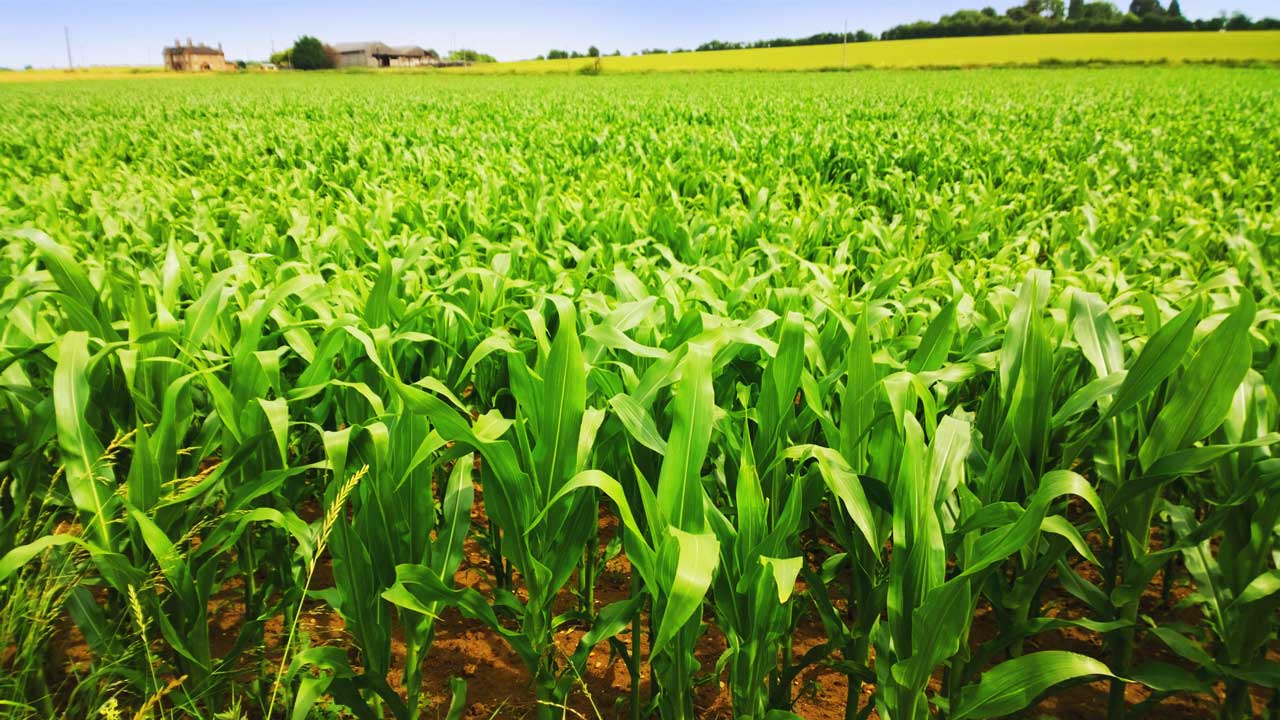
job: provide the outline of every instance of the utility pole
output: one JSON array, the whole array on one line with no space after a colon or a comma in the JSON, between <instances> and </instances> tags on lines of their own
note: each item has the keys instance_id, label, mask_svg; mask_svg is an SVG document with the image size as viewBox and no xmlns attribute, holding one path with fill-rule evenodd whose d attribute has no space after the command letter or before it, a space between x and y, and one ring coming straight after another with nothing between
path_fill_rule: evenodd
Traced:
<instances>
[{"instance_id":1,"label":"utility pole","mask_svg":"<svg viewBox=\"0 0 1280 720\"><path fill-rule=\"evenodd\" d=\"M844 31L842 41L842 68L847 68L847 51L848 29L848 23L846 18L844 24Z\"/></svg>"},{"instance_id":2,"label":"utility pole","mask_svg":"<svg viewBox=\"0 0 1280 720\"><path fill-rule=\"evenodd\" d=\"M74 68L72 57L71 47L69 35L69 27L64 25L64 35L66 43L66 48L69 70L73 70Z\"/></svg>"}]
</instances>

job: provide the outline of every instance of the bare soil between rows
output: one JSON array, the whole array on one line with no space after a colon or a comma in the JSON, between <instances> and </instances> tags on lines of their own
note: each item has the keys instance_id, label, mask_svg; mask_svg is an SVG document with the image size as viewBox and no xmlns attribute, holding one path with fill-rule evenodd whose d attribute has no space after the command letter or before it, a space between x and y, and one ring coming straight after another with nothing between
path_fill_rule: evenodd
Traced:
<instances>
[{"instance_id":1,"label":"bare soil between rows","mask_svg":"<svg viewBox=\"0 0 1280 720\"><path fill-rule=\"evenodd\" d=\"M451 702L450 677L462 677L467 683L465 719L533 717L537 708L530 674L497 633L449 608L439 617L423 674L426 718L442 717ZM611 653L608 643L601 643L591 652L583 678L576 682L560 716L585 720L629 719L631 680L623 659ZM793 713L809 720L844 720L849 678L833 668L817 663L805 669L795 680ZM729 691L722 677L714 677L716 661L727 647L708 610L704 617L707 625L695 651L702 665L701 682L695 689L697 716L711 720L733 720ZM1020 715L1068 720L1090 720L1107 716L1109 682L1099 681L1066 688L1048 696ZM359 667L359 653L340 616L321 601L307 601L297 632L310 645L334 645L346 648L353 667ZM215 658L232 646L244 619L239 591L230 586L209 602L211 639ZM1105 647L1101 635L1078 627L1042 633L1027 640L1026 651L1067 650L1106 660ZM1143 595L1142 612L1156 619L1198 623L1197 611L1176 608L1193 589L1176 585L1167 600L1162 594L1159 573ZM62 665L68 678L87 667L91 656L83 637L69 620L65 620L54 637L50 661ZM603 565L595 589L596 610L628 597L631 584L630 563L621 555ZM488 593L493 590L491 561L473 536L469 535L455 584ZM1189 720L1216 717L1219 708L1212 698L1184 694L1163 699L1151 712L1166 720ZM796 605L800 616L791 649L795 661L826 641L825 629L803 599ZM1071 618L1088 617L1085 607L1051 582L1047 587L1044 615ZM265 623L265 647L245 657L266 657L275 667L287 629L279 616ZM970 644L974 648L999 632L990 608L980 605L973 621ZM392 637L392 687L401 692L405 645L398 627ZM1137 660L1154 659L1174 664L1185 664L1166 649L1149 641L1137 647ZM564 656L572 654L587 627L565 628L555 639ZM601 551L617 531L617 521L602 504L599 537ZM317 567L311 590L321 590L333 586L330 560L326 555ZM471 526L486 525L481 488L477 485ZM1141 685L1129 684L1125 696L1131 705L1147 699L1151 693ZM1260 688L1254 688L1255 715L1261 716L1271 698ZM561 593L559 610L571 609L578 599L567 588ZM650 698L647 663L641 663L642 700ZM1082 563L1078 569L1084 578L1097 583L1097 570ZM300 508L300 516L311 521L321 514L315 505ZM859 707L871 701L872 686L859 687ZM630 630L625 630L618 639L631 648ZM847 612L845 600L835 598L836 610ZM942 683L938 672L930 684L936 692ZM1280 660L1280 648L1273 646L1267 655ZM647 658L648 640L640 637L643 657Z\"/></svg>"}]
</instances>

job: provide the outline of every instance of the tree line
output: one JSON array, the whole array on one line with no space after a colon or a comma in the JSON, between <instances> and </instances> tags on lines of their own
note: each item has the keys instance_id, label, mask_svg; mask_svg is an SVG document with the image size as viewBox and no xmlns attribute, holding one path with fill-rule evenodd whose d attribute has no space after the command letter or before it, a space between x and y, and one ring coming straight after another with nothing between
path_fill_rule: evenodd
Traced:
<instances>
[{"instance_id":1,"label":"tree line","mask_svg":"<svg viewBox=\"0 0 1280 720\"><path fill-rule=\"evenodd\" d=\"M776 38L745 42L713 40L702 44L693 49L678 47L673 49L655 48L647 48L631 53L635 55L670 54L726 50L834 44L845 42L864 42L876 40L876 36L868 31L860 29L850 33L820 33L800 38ZM543 55L539 55L534 59L541 60L573 59L587 57L600 57L602 53L593 45L584 53L554 49ZM610 56L622 56L621 51L616 50Z\"/></svg>"},{"instance_id":2,"label":"tree line","mask_svg":"<svg viewBox=\"0 0 1280 720\"><path fill-rule=\"evenodd\" d=\"M1024 4L1012 7L1001 14L989 6L979 10L962 10L943 16L937 21L920 21L893 27L880 34L883 40L1046 33L1250 30L1259 29L1280 29L1280 20L1269 18L1254 20L1241 13L1228 16L1224 14L1214 18L1193 20L1183 16L1178 0L1172 0L1166 8L1157 0L1131 0L1126 13L1110 2L1075 0L1027 0Z\"/></svg>"},{"instance_id":3,"label":"tree line","mask_svg":"<svg viewBox=\"0 0 1280 720\"><path fill-rule=\"evenodd\" d=\"M1012 7L1001 14L991 7L960 10L934 21L923 20L893 27L880 34L881 40L1049 33L1254 30L1280 29L1280 20L1269 17L1255 20L1242 13L1226 14L1207 19L1189 19L1183 15L1178 0L1172 0L1166 8L1159 0L1132 0L1125 11L1108 1L1062 0L1027 0L1023 4ZM711 40L692 49L647 48L632 54L640 55L835 44L846 42L868 42L878 39L873 33L860 29L850 33L826 32L799 38L776 38L745 42ZM536 59L565 59L600 56L599 50L593 46L584 54L574 51L552 50Z\"/></svg>"}]
</instances>

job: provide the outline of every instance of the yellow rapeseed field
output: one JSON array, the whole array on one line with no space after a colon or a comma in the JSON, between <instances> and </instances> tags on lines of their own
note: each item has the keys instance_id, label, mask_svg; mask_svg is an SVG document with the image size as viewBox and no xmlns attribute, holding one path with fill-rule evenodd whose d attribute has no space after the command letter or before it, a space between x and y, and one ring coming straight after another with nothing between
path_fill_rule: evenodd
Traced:
<instances>
[{"instance_id":1,"label":"yellow rapeseed field","mask_svg":"<svg viewBox=\"0 0 1280 720\"><path fill-rule=\"evenodd\" d=\"M198 73L188 73L166 72L163 66L91 66L70 70L63 68L44 68L20 71L0 72L0 82L46 82L143 77L189 77L202 75ZM212 75L215 73L206 73L203 75Z\"/></svg>"},{"instance_id":2,"label":"yellow rapeseed field","mask_svg":"<svg viewBox=\"0 0 1280 720\"><path fill-rule=\"evenodd\" d=\"M1228 32L1114 33L1028 35L887 41L839 45L827 45L601 58L601 68L606 72L690 71L709 70L808 70L864 66L890 68L1032 64L1047 61L1176 61L1243 60L1280 61L1280 31ZM548 61L525 61L472 66L451 72L482 73L572 73L595 62L588 59Z\"/></svg>"}]
</instances>

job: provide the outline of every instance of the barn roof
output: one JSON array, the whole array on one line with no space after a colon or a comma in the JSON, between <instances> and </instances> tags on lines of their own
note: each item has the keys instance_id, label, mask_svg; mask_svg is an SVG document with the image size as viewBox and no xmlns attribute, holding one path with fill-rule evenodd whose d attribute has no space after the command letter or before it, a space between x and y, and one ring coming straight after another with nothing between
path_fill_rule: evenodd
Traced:
<instances>
[{"instance_id":1,"label":"barn roof","mask_svg":"<svg viewBox=\"0 0 1280 720\"><path fill-rule=\"evenodd\" d=\"M335 43L330 46L340 54L363 52L371 54L410 57L423 57L427 55L426 51L422 48L417 46L390 46L380 42L357 42Z\"/></svg>"}]
</instances>

